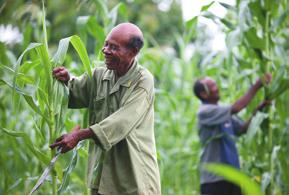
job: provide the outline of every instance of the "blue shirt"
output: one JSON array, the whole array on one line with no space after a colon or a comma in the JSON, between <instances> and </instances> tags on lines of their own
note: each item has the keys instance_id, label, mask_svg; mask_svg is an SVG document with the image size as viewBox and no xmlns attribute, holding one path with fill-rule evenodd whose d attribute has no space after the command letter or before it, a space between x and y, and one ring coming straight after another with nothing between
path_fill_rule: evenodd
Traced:
<instances>
[{"instance_id":1,"label":"blue shirt","mask_svg":"<svg viewBox=\"0 0 289 195\"><path fill-rule=\"evenodd\" d=\"M240 135L241 127L244 123L242 121L231 115L231 106L224 106L212 104L202 104L199 109L198 114L198 121L199 135L202 146L201 165L208 163L221 163L228 164L234 167L238 168L240 167L237 150L235 142L236 136ZM211 173L201 170L201 184L206 183L210 183L222 180L224 179Z\"/></svg>"}]
</instances>

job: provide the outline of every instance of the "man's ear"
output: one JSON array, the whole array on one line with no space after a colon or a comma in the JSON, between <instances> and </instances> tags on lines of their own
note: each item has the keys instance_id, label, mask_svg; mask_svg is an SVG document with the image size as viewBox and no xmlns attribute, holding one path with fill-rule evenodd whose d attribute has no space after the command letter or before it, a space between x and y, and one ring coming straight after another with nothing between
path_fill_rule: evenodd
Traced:
<instances>
[{"instance_id":1,"label":"man's ear","mask_svg":"<svg viewBox=\"0 0 289 195\"><path fill-rule=\"evenodd\" d=\"M139 50L136 48L131 48L129 51L131 56L134 57L138 54Z\"/></svg>"}]
</instances>

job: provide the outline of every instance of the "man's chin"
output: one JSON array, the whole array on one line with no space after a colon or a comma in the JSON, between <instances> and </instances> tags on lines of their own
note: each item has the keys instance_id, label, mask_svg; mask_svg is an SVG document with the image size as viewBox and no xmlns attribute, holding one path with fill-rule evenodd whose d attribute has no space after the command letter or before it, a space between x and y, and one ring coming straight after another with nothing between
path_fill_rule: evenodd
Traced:
<instances>
[{"instance_id":1,"label":"man's chin","mask_svg":"<svg viewBox=\"0 0 289 195\"><path fill-rule=\"evenodd\" d=\"M109 63L105 62L107 69L112 70L114 70L115 69L113 65Z\"/></svg>"}]
</instances>

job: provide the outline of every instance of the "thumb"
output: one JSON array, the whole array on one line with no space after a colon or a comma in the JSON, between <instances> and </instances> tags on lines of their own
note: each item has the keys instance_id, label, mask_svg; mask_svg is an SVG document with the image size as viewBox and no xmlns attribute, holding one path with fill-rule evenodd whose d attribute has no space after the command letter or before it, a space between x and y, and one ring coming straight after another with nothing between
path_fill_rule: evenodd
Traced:
<instances>
[{"instance_id":1,"label":"thumb","mask_svg":"<svg viewBox=\"0 0 289 195\"><path fill-rule=\"evenodd\" d=\"M76 125L72 130L73 131L79 131L80 129L80 125Z\"/></svg>"}]
</instances>

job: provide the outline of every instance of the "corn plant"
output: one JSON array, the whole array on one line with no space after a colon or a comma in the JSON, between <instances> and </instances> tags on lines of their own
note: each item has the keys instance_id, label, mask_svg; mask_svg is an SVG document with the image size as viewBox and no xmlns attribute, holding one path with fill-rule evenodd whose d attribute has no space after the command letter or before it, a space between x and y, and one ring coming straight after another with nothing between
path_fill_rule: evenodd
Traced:
<instances>
[{"instance_id":1,"label":"corn plant","mask_svg":"<svg viewBox=\"0 0 289 195\"><path fill-rule=\"evenodd\" d=\"M248 82L253 82L257 75L260 77L267 72L273 73L273 82L260 94L257 97L254 104L263 99L274 100L275 104L275 109L266 108L265 113L258 113L251 123L247 137L244 140L241 152L244 163L245 170L249 173L261 184L263 192L267 194L276 194L285 193L289 190L286 185L288 178L287 174L281 171L288 163L282 159L282 151L287 151L286 148L287 143L279 136L287 135L287 119L279 105L285 105L285 99L288 95L288 72L289 68L286 54L287 50L283 41L286 36L285 27L288 22L287 18L288 12L287 6L289 1L281 0L272 4L268 1L251 0L237 1L237 6L233 7L223 3L219 3L229 11L230 15L228 13L229 20L220 18L209 12L203 15L223 25L228 34L227 39L227 44L230 54L226 57L231 63L230 65L237 66L236 72L231 74L234 77L232 81L236 79L235 75L240 74L242 78L248 78ZM237 88L233 86L228 88L232 91L245 91L244 85ZM239 97L239 92L235 94ZM253 150L254 153L248 152ZM251 106L248 110L252 110ZM226 69L233 69L226 67Z\"/></svg>"},{"instance_id":2,"label":"corn plant","mask_svg":"<svg viewBox=\"0 0 289 195\"><path fill-rule=\"evenodd\" d=\"M0 67L14 76L13 77L10 82L4 79L0 81L10 87L13 91L12 98L15 106L18 107L19 95L23 97L34 113L38 115L37 120L40 120L41 127L37 127L37 129L44 139L47 134L49 144L52 144L62 131L64 127L65 113L67 105L68 95L67 88L61 83L52 78L52 69L55 67L63 64L70 42L77 52L89 76L91 76L90 62L84 45L79 37L75 35L61 40L57 52L51 58L48 49L44 5L43 8L43 15L42 19L43 25L43 43L31 43L19 57L13 69L4 65ZM50 157L41 148L41 146L35 146L28 135L20 130L11 130L1 127L1 130L11 136L17 137L21 137L30 150L44 165L48 165ZM61 165L57 164L51 174L52 182L52 194L57 194L57 190L62 191L61 187L66 182L65 179L68 175L63 175ZM28 61L22 64L22 61L25 55L35 50L34 56L30 55L32 61ZM35 67L35 82L32 77L25 75ZM61 183L60 188L57 187L57 179L59 179ZM51 150L51 158L55 155L55 151ZM71 161L72 163L76 157L76 152ZM46 132L45 126L48 126L48 131ZM28 86L33 89L26 90ZM71 167L73 163L68 166Z\"/></svg>"},{"instance_id":3,"label":"corn plant","mask_svg":"<svg viewBox=\"0 0 289 195\"><path fill-rule=\"evenodd\" d=\"M1 126L2 132L15 138L20 138L30 151L41 163L38 173L44 170L44 166L48 166L50 159L56 155L53 149L48 156L48 145L54 142L57 137L62 134L64 129L71 127L75 124L66 117L66 111L68 96L68 92L65 85L55 80L52 76L52 69L58 66L63 66L67 56L69 44L73 46L81 61L87 74L91 76L91 63L86 50L85 46L79 36L75 35L59 40L58 49L51 55L49 49L44 6L43 4L42 17L42 41L38 43L30 43L17 60L14 66L4 65L13 62L8 60L4 46L0 45L2 53L5 58L1 59L1 75L0 84L12 89L13 110L16 117L21 115L17 111L22 109L22 98L34 113L33 120L35 133L33 133L37 138L32 137L30 132L24 132L18 125ZM110 12L103 1L96 1L95 5L101 5L100 11L105 28L101 26L94 16L78 17L77 24L80 29L80 34L86 43L88 34L94 36L97 41L96 50L98 54L96 58L98 60L102 57L99 52L105 38L106 33L115 25L117 19L118 11L125 8L122 3L117 4ZM70 175L77 162L79 150L84 144L80 144L74 150L72 155L67 158L68 161L66 169L58 161L52 170L51 175L47 180L51 182L51 194L64 193L69 187ZM25 187L25 194L31 190L31 184L36 183L37 175L33 176L33 172L29 178L29 185ZM5 192L10 191L25 180L19 179L11 186L7 186ZM84 112L83 126L87 126L87 122L88 113ZM80 151L80 155L87 155L86 152ZM37 182L44 183L45 179ZM85 182L81 181L85 187Z\"/></svg>"},{"instance_id":4,"label":"corn plant","mask_svg":"<svg viewBox=\"0 0 289 195\"><path fill-rule=\"evenodd\" d=\"M7 1L17 13L9 18L22 18L19 26L23 28L24 42L15 49L0 43L0 132L2 139L0 146L4 151L0 156L0 173L3 178L0 182L0 194L28 194L54 155L54 151L50 152L48 145L65 130L68 130L81 121L86 127L88 113L84 111L76 111L70 112L66 110L67 88L50 76L53 67L66 65L77 76L85 71L89 74L92 64L96 66L103 58L100 51L106 35L115 24L121 21L130 21L140 25L145 37L145 46L138 57L139 62L153 73L155 80L155 133L163 194L199 194L199 169L198 165L200 150L196 124L196 114L199 104L192 92L192 83L196 78L207 75L216 79L220 87L222 101L230 103L240 97L257 78L267 72L273 73L273 82L259 93L252 103L241 115L246 119L258 103L265 99L273 100L272 107L265 112L257 113L251 124L248 134L238 141L242 167L241 172L220 167L216 167L215 171L233 181L244 177L249 187L256 185L249 180L254 180L265 194L285 194L289 191L288 154L288 97L288 45L288 17L287 0L279 0L275 2L254 0L236 1L236 7L214 1L203 7L200 15L208 18L220 26L226 35L227 51L211 51L207 44L209 37L205 32L205 27L200 25L198 21L199 16L182 23L183 27L182 32L174 31L176 35L170 37L169 46L160 44L161 37L153 35L149 28L142 28L143 18L130 13L136 3L140 7L142 2L123 2L99 0L87 1L79 1L69 4L51 0L47 5L47 20L38 17L42 12L35 2L27 4L22 1L12 4L20 7L14 7ZM87 153L84 142L71 153L64 154L57 161L51 174L38 191L39 194L61 193L66 194L79 193L88 194L83 170L86 165ZM210 12L210 7L216 3L228 10L226 17L221 18ZM185 58L185 52L191 43L194 47L193 57ZM53 12L58 5L65 8L65 13ZM76 52L67 52L70 43ZM79 58L84 66L75 66ZM24 18L31 13L31 22ZM167 14L168 21L170 25L170 15ZM145 0L145 7L150 3ZM66 33L79 35L70 36Z\"/></svg>"}]
</instances>

